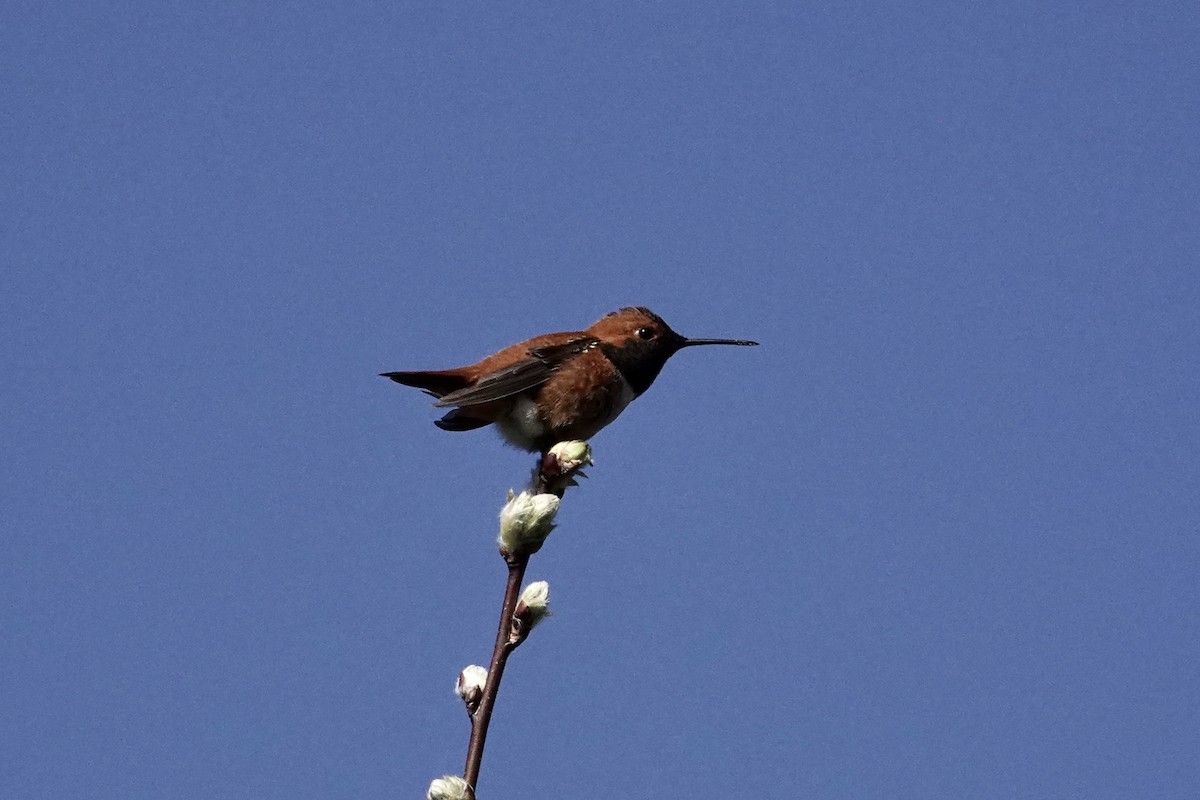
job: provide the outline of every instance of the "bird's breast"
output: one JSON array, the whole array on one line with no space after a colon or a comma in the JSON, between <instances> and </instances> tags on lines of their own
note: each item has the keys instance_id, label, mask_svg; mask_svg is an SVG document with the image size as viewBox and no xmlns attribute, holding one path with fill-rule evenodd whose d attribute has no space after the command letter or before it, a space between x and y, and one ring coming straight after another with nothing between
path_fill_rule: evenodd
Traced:
<instances>
[{"instance_id":1,"label":"bird's breast","mask_svg":"<svg viewBox=\"0 0 1200 800\"><path fill-rule=\"evenodd\" d=\"M610 403L609 412L597 430L613 422L620 414L635 398L636 394L630 383L622 376L617 385L610 395Z\"/></svg>"},{"instance_id":2,"label":"bird's breast","mask_svg":"<svg viewBox=\"0 0 1200 800\"><path fill-rule=\"evenodd\" d=\"M517 447L528 450L537 450L537 444L547 435L547 426L543 420L535 400L530 395L519 395L515 399L509 412L497 419L496 425L503 437L510 443Z\"/></svg>"}]
</instances>

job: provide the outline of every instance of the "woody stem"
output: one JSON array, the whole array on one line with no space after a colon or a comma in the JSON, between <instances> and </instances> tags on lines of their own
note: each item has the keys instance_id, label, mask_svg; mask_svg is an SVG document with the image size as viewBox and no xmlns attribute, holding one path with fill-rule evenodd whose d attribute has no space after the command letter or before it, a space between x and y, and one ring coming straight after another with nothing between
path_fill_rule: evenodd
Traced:
<instances>
[{"instance_id":1,"label":"woody stem","mask_svg":"<svg viewBox=\"0 0 1200 800\"><path fill-rule=\"evenodd\" d=\"M541 457L534 471L533 487L536 494L549 493L562 498L565 492L565 486L560 485L563 477L563 469L557 457L547 451Z\"/></svg>"},{"instance_id":2,"label":"woody stem","mask_svg":"<svg viewBox=\"0 0 1200 800\"><path fill-rule=\"evenodd\" d=\"M478 778L490 720L508 656L517 645L510 641L514 614L519 597L521 585L528 563L529 555L515 557L508 562L508 576L494 650L492 655L482 696L478 707L471 716L471 731L464 771L464 779L470 787L473 795Z\"/></svg>"}]
</instances>

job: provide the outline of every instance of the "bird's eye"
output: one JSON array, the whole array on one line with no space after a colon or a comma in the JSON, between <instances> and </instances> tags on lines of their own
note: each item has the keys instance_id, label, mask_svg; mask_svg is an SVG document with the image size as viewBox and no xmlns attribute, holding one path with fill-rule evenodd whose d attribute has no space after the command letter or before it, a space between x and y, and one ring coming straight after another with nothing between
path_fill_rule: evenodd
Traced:
<instances>
[{"instance_id":1,"label":"bird's eye","mask_svg":"<svg viewBox=\"0 0 1200 800\"><path fill-rule=\"evenodd\" d=\"M641 327L636 332L637 336L642 339L645 340L653 339L656 334L652 328L646 327Z\"/></svg>"}]
</instances>

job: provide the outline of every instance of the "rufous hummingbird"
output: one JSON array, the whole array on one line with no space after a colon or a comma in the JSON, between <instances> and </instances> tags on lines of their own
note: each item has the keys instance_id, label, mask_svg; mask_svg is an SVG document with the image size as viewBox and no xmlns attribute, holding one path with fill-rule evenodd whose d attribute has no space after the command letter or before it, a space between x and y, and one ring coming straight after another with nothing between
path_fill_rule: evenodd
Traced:
<instances>
[{"instance_id":1,"label":"rufous hummingbird","mask_svg":"<svg viewBox=\"0 0 1200 800\"><path fill-rule=\"evenodd\" d=\"M380 373L398 383L420 388L437 399L433 406L453 409L434 424L447 431L467 431L494 423L508 442L527 451L544 453L560 440L588 440L617 417L632 400L647 391L668 359L682 348L701 345L758 345L754 341L723 339L688 339L675 332L658 316L644 307L626 307L603 317L583 331L543 334L503 349L471 365L441 371L405 371Z\"/></svg>"}]
</instances>

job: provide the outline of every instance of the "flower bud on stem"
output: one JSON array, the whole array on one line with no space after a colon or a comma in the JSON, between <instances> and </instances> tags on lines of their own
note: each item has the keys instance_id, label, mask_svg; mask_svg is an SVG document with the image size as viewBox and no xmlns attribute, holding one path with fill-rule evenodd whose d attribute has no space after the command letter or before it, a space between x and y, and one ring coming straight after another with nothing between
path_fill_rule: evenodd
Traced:
<instances>
[{"instance_id":1,"label":"flower bud on stem","mask_svg":"<svg viewBox=\"0 0 1200 800\"><path fill-rule=\"evenodd\" d=\"M533 472L533 485L535 492L551 494L561 498L567 488L578 485L576 477L587 478L582 468L593 464L591 448L585 441L572 440L558 443L543 455Z\"/></svg>"},{"instance_id":2,"label":"flower bud on stem","mask_svg":"<svg viewBox=\"0 0 1200 800\"><path fill-rule=\"evenodd\" d=\"M469 665L460 672L456 683L455 692L463 701L469 714L473 714L479 706L488 677L487 670L477 665Z\"/></svg>"},{"instance_id":3,"label":"flower bud on stem","mask_svg":"<svg viewBox=\"0 0 1200 800\"><path fill-rule=\"evenodd\" d=\"M527 557L538 551L555 526L553 521L559 507L560 498L550 493L533 494L525 491L515 495L510 489L507 502L500 512L500 532L497 540L501 553L511 565L514 558Z\"/></svg>"},{"instance_id":4,"label":"flower bud on stem","mask_svg":"<svg viewBox=\"0 0 1200 800\"><path fill-rule=\"evenodd\" d=\"M432 781L426 795L427 800L474 800L474 794L467 782L458 776L448 775Z\"/></svg>"},{"instance_id":5,"label":"flower bud on stem","mask_svg":"<svg viewBox=\"0 0 1200 800\"><path fill-rule=\"evenodd\" d=\"M549 586L547 581L538 581L528 585L522 592L514 612L509 640L514 648L524 641L535 626L550 613L548 606L549 598Z\"/></svg>"}]
</instances>

